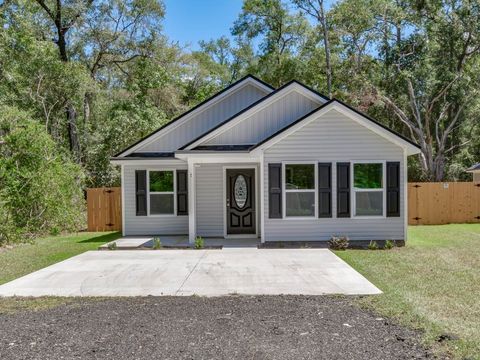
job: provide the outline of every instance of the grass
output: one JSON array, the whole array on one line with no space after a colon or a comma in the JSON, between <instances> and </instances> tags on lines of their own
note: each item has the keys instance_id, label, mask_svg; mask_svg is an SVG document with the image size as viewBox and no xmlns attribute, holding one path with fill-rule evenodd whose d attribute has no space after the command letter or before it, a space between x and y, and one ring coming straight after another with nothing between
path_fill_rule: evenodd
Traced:
<instances>
[{"instance_id":1,"label":"grass","mask_svg":"<svg viewBox=\"0 0 480 360\"><path fill-rule=\"evenodd\" d=\"M38 239L32 244L23 244L9 248L0 248L0 285L27 274L84 252L90 250L94 250L104 243L114 240L120 237L120 233L116 232L102 233L83 233L55 236ZM0 313L9 313L21 310L38 310L55 306L73 301L72 299L51 297L44 297L40 298L0 298Z\"/></svg>"},{"instance_id":2,"label":"grass","mask_svg":"<svg viewBox=\"0 0 480 360\"><path fill-rule=\"evenodd\" d=\"M480 224L453 224L438 226L417 226L409 228L409 235L406 247L385 251L356 250L338 251L338 255L365 276L384 292L383 295L360 298L360 304L385 316L396 319L400 324L423 330L425 344L439 351L444 351L456 358L480 359ZM442 334L452 335L459 339L439 343L435 340Z\"/></svg>"}]
</instances>

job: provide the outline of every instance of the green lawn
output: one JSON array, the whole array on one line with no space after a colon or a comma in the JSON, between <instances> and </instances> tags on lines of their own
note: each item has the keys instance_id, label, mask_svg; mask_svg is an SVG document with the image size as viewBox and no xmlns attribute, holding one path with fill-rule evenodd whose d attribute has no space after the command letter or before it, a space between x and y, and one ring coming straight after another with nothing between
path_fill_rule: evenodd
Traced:
<instances>
[{"instance_id":1,"label":"green lawn","mask_svg":"<svg viewBox=\"0 0 480 360\"><path fill-rule=\"evenodd\" d=\"M27 274L84 252L90 250L96 250L100 245L118 238L122 235L117 232L97 232L95 233L83 233L55 236L38 239L32 244L24 244L16 246L12 248L0 248L0 285ZM26 298L20 298L0 298L0 313L11 313L26 310L32 311L54 307L62 304L75 302L76 298L54 297Z\"/></svg>"},{"instance_id":2,"label":"green lawn","mask_svg":"<svg viewBox=\"0 0 480 360\"><path fill-rule=\"evenodd\" d=\"M480 224L441 225L437 226L417 226L409 228L409 236L406 247L387 251L351 250L335 252L343 259L365 276L384 292L382 295L362 298L360 304L381 314L395 319L405 325L424 330L426 344L442 351L446 351L458 358L480 359ZM458 340L447 341L440 344L434 340L439 336L446 333L458 337Z\"/></svg>"},{"instance_id":3,"label":"green lawn","mask_svg":"<svg viewBox=\"0 0 480 360\"><path fill-rule=\"evenodd\" d=\"M55 236L38 239L32 244L24 244L10 248L0 248L0 285L7 282L32 272L89 250L95 250L101 245L120 237L120 233L116 232L105 232L89 233L85 232L76 234Z\"/></svg>"}]
</instances>

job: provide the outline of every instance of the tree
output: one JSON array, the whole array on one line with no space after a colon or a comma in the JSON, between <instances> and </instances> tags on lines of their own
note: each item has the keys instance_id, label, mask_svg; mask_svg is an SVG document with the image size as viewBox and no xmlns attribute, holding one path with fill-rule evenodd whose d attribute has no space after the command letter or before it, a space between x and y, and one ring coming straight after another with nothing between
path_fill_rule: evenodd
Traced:
<instances>
[{"instance_id":1,"label":"tree","mask_svg":"<svg viewBox=\"0 0 480 360\"><path fill-rule=\"evenodd\" d=\"M446 175L447 158L452 158L470 140L460 141L460 128L467 126L471 128L478 126L478 122L472 121L475 117L467 117L465 113L470 112L479 103L476 99L478 92L476 85L480 79L478 72L480 64L480 9L475 2L466 1L461 3L445 1L441 3L433 2L425 2L421 7L411 10L413 22L409 24L396 22L398 27L394 39L384 50L384 61L390 70L388 78L384 80L383 86L377 86L378 96L393 112L399 121L407 127L411 137L417 141L421 147L421 165L424 178L431 181L442 181ZM407 36L403 35L408 33L405 27L413 25L415 30Z\"/></svg>"},{"instance_id":2,"label":"tree","mask_svg":"<svg viewBox=\"0 0 480 360\"><path fill-rule=\"evenodd\" d=\"M3 143L0 147L0 220L0 244L21 235L26 239L41 234L66 230L70 231L80 229L83 222L84 199L81 187L83 178L81 168L70 160L68 156L57 148L55 143L43 127L35 121L30 119L28 114L13 108L1 107L0 112L0 126L4 135ZM12 223L14 226L4 226Z\"/></svg>"},{"instance_id":3,"label":"tree","mask_svg":"<svg viewBox=\"0 0 480 360\"><path fill-rule=\"evenodd\" d=\"M333 77L331 59L331 51L329 37L329 31L330 31L325 8L324 0L293 0L294 4L301 9L314 18L318 23L321 29L323 37L323 44L325 56L325 68L327 81L327 85L328 97L331 98L333 93L332 86L332 79Z\"/></svg>"},{"instance_id":4,"label":"tree","mask_svg":"<svg viewBox=\"0 0 480 360\"><path fill-rule=\"evenodd\" d=\"M298 71L299 63L295 61L294 57L303 40L303 35L307 30L309 26L305 18L300 14L291 14L287 6L279 0L245 0L242 8L242 12L236 20L232 29L232 34L240 38L239 41L248 42L258 37L262 37L259 49L263 52L258 56L258 67L256 73L268 82L275 86L279 86L288 81L294 78Z\"/></svg>"},{"instance_id":5,"label":"tree","mask_svg":"<svg viewBox=\"0 0 480 360\"><path fill-rule=\"evenodd\" d=\"M51 21L56 33L56 37L54 41L58 48L60 59L66 63L69 61L69 55L67 47L67 34L76 24L84 13L89 9L94 0L78 1L64 3L60 0L55 1L55 5L51 0L48 5L46 0L36 0ZM70 99L66 99L65 109L66 109L67 124L70 149L74 155L78 158L80 157L80 144L78 136L77 119L77 111L74 105Z\"/></svg>"}]
</instances>

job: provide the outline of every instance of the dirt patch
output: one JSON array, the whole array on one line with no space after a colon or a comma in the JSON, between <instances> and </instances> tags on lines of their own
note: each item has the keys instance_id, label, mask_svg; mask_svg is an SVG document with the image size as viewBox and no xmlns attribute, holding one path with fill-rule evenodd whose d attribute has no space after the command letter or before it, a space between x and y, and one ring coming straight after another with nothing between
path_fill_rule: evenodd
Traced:
<instances>
[{"instance_id":1,"label":"dirt patch","mask_svg":"<svg viewBox=\"0 0 480 360\"><path fill-rule=\"evenodd\" d=\"M44 311L28 312L0 316L0 359L129 359L133 358L150 359L188 359L199 358L232 359L402 359L408 358L421 359L432 358L431 354L420 345L419 334L394 324L361 309L353 303L353 297L311 296L233 296L213 298L192 297L167 297L123 298L95 301L80 299L76 302Z\"/></svg>"}]
</instances>

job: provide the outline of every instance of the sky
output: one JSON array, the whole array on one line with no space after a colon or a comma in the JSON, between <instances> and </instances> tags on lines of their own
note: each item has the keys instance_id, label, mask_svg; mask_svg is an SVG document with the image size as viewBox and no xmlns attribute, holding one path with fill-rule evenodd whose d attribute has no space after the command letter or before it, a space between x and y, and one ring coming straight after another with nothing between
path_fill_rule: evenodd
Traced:
<instances>
[{"instance_id":1,"label":"sky","mask_svg":"<svg viewBox=\"0 0 480 360\"><path fill-rule=\"evenodd\" d=\"M242 5L242 0L164 0L166 8L166 17L164 23L164 32L171 41L177 41L183 46L188 46L193 50L198 50L198 40L206 40L215 39L225 35L231 38L230 29L241 11Z\"/></svg>"}]
</instances>

